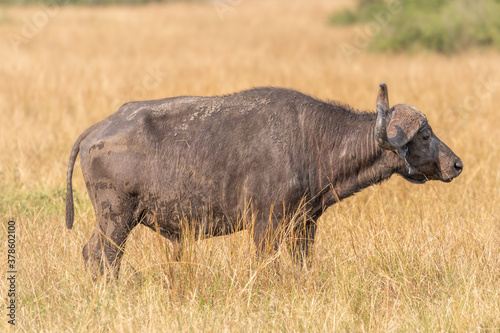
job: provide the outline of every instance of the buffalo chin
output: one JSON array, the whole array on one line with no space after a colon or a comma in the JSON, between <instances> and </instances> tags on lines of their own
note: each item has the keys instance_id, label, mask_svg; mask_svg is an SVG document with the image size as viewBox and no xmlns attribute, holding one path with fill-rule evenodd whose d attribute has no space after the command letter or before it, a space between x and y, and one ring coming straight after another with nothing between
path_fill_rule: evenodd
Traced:
<instances>
[{"instance_id":1,"label":"buffalo chin","mask_svg":"<svg viewBox=\"0 0 500 333\"><path fill-rule=\"evenodd\" d=\"M412 177L407 175L402 175L403 178L408 181L415 184L422 184L426 183L429 179L425 177L419 178Z\"/></svg>"},{"instance_id":2,"label":"buffalo chin","mask_svg":"<svg viewBox=\"0 0 500 333\"><path fill-rule=\"evenodd\" d=\"M442 177L433 177L429 178L424 176L420 177L414 177L407 175L402 175L404 179L405 179L410 182L416 184L423 184L430 180L439 180L446 183L450 183L454 178L448 178L446 179Z\"/></svg>"}]
</instances>

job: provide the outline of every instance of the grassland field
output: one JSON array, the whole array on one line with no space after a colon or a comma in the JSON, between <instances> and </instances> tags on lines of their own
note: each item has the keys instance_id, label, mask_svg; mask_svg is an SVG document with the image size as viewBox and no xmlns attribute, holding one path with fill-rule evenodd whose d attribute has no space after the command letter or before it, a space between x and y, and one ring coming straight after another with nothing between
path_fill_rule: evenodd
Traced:
<instances>
[{"instance_id":1,"label":"grassland field","mask_svg":"<svg viewBox=\"0 0 500 333\"><path fill-rule=\"evenodd\" d=\"M242 0L222 9L209 2L153 4L141 6L72 7L0 7L0 268L7 272L7 220L17 221L16 328L22 332L364 332L500 332L500 124L500 53L484 49L449 56L424 53L368 53L358 38L364 27L331 27L326 22L333 11L353 5L352 1ZM190 243L180 263L170 263L165 251L170 245L146 228L136 227L127 244L119 282L93 281L85 271L81 251L96 223L78 163L74 177L76 218L74 229L67 231L64 224L67 162L72 145L82 130L112 113L125 101L185 95L220 95L258 86L289 87L322 99L339 100L361 110L374 110L378 83L384 81L388 84L391 103L409 103L424 111L436 134L464 160L464 173L450 184L431 182L421 186L408 183L397 175L330 208L320 220L311 269L295 267L284 250L268 260L256 260L248 232ZM7 301L8 281L2 277L0 281L0 331L8 332ZM355 45L356 52L348 57L341 50L342 43Z\"/></svg>"}]
</instances>

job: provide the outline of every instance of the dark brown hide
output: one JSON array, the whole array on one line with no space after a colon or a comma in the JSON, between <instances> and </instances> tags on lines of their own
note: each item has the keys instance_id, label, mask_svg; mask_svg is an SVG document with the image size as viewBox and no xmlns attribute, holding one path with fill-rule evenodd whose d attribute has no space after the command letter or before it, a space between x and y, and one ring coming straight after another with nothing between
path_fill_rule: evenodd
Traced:
<instances>
[{"instance_id":1,"label":"dark brown hide","mask_svg":"<svg viewBox=\"0 0 500 333\"><path fill-rule=\"evenodd\" d=\"M297 253L306 254L313 242L318 218L328 206L396 173L414 182L423 182L428 179L450 180L460 173L462 165L458 157L435 136L421 113L411 106L397 105L389 110L387 91L380 93L383 102L381 107L385 131L385 116L388 122L388 133L379 131L377 113L359 112L338 103L326 103L295 91L275 88L258 88L227 96L209 97L179 97L150 101L126 103L114 114L88 129L79 137L72 150L68 170L67 214L66 221L68 229L73 226L74 214L71 181L74 163L79 151L84 179L97 217L96 229L84 249L84 258L93 270L103 272L105 266L113 273L117 274L126 239L136 224L144 224L176 243L182 238L184 223L191 223L200 235L215 236L232 233L250 227L245 222L254 219L253 236L259 251L269 244L267 236L287 221L285 214L296 211L303 201L308 218L294 242ZM376 135L385 135L387 147L399 146L393 149L382 149Z\"/></svg>"}]
</instances>

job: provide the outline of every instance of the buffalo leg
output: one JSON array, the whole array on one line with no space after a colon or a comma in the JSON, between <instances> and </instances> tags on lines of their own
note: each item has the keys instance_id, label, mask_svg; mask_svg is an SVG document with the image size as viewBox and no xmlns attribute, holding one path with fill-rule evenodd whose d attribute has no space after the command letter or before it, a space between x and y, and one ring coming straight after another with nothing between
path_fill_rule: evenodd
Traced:
<instances>
[{"instance_id":1,"label":"buffalo leg","mask_svg":"<svg viewBox=\"0 0 500 333\"><path fill-rule=\"evenodd\" d=\"M97 220L96 227L89 241L85 246L83 250L83 256L86 263L91 272L94 276L105 274L105 271L113 277L117 278L127 238L135 225L132 212L131 201L119 200L118 195L110 190L100 192L95 201Z\"/></svg>"},{"instance_id":2,"label":"buffalo leg","mask_svg":"<svg viewBox=\"0 0 500 333\"><path fill-rule=\"evenodd\" d=\"M255 222L253 226L253 238L256 248L258 257L261 257L267 254L273 253L277 251L278 249L282 234L279 228L279 224L278 219L259 218Z\"/></svg>"},{"instance_id":3,"label":"buffalo leg","mask_svg":"<svg viewBox=\"0 0 500 333\"><path fill-rule=\"evenodd\" d=\"M308 219L296 227L292 236L291 244L293 257L296 263L301 264L306 266L310 264L312 249L314 242L315 235L317 227L317 217L312 219Z\"/></svg>"}]
</instances>

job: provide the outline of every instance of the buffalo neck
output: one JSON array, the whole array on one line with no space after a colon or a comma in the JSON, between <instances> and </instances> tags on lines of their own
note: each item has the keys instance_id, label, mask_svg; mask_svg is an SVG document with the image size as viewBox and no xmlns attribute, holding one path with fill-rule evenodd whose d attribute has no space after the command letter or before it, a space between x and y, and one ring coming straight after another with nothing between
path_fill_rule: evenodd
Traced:
<instances>
[{"instance_id":1,"label":"buffalo neck","mask_svg":"<svg viewBox=\"0 0 500 333\"><path fill-rule=\"evenodd\" d=\"M323 193L322 198L323 204L327 206L352 195L367 187L381 182L387 179L401 168L402 162L394 152L385 150L379 147L375 140L374 134L376 117L376 113L361 113L348 110L344 107L333 105L332 109L323 114L321 122L317 124L319 139L317 143L322 148L316 149L319 153L315 156L317 172L315 181L318 185L319 193Z\"/></svg>"}]
</instances>

